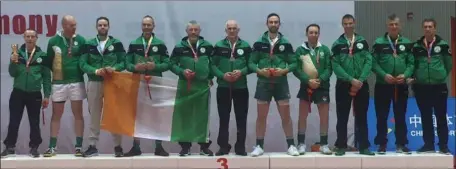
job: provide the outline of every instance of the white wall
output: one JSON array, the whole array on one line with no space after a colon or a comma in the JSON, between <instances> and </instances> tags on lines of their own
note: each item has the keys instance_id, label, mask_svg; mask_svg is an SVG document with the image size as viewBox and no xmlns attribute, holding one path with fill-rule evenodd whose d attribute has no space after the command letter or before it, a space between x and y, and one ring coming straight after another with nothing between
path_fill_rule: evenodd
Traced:
<instances>
[{"instance_id":1,"label":"white wall","mask_svg":"<svg viewBox=\"0 0 456 169\"><path fill-rule=\"evenodd\" d=\"M354 14L354 1L326 1L322 2L300 1L270 1L266 2L248 1L243 2L239 1L226 2L202 1L197 2L183 1L171 1L167 2L151 1L130 1L126 2L116 1L108 1L54 2L22 1L17 2L7 1L1 4L1 16L8 15L10 20L10 34L5 34L4 21L2 19L1 37L1 140L6 139L9 115L8 101L12 87L12 78L8 75L7 70L9 59L10 47L12 43L23 43L22 36L14 34L12 26L12 18L17 15L23 15L27 20L27 29L29 25L29 15L43 15L43 35L39 36L38 45L45 49L49 38L44 35L49 31L46 22L44 15L57 15L57 30L60 30L60 21L62 16L68 14L75 16L78 23L77 33L89 38L96 36L95 21L98 16L105 16L109 18L111 23L110 34L123 42L126 49L129 42L141 35L141 27L140 23L143 16L150 15L155 18L156 26L155 31L157 36L165 41L170 52L176 42L185 36L185 24L190 20L196 20L202 24L202 30L201 35L213 43L225 37L224 24L227 19L235 19L239 22L241 29L240 36L252 44L266 30L265 21L268 14L274 11L281 16L282 24L280 31L287 36L295 48L305 40L304 32L307 25L313 23L321 24L321 42L329 46L343 32L339 21L344 14ZM265 139L265 145L266 151L286 151L286 144L276 106L272 104L268 124L267 135ZM67 108L62 120L62 124L58 141L58 147L61 153L71 153L75 138L71 110ZM248 130L247 147L249 152L255 143L256 102L253 98L257 78L253 74L248 77L250 94L250 106L248 118ZM290 73L289 78L289 84L292 97L291 106L292 116L294 123L294 133L297 133L298 103L296 96L299 86L299 81ZM308 118L307 143L312 144L319 140L318 113L314 112ZM29 132L27 118L24 114L17 145L19 153L26 153L28 149L28 140ZM218 118L215 97L215 85L212 90L213 98L211 109L211 139L215 141L218 133ZM336 136L335 123L334 85L331 89L330 123L329 142L333 144ZM49 107L46 111L46 125L42 127L43 144L39 149L43 151L48 146L51 111ZM102 132L100 148L102 153L109 153L113 151L112 139L106 132ZM234 145L236 129L233 114L230 125L230 142ZM152 152L152 141L143 140L142 147L144 152ZM89 118L86 101L84 107L84 117L86 121L86 138L88 132ZM165 144L165 148L174 152L179 152L179 147L174 143ZM131 145L131 138L124 137L124 150L127 151ZM171 72L166 72L165 76L176 78ZM214 143L211 148L215 151L219 148ZM335 84L335 76L333 75L331 84ZM318 110L315 106L311 110ZM351 129L353 124L348 124ZM194 146L195 150L199 146Z\"/></svg>"}]
</instances>

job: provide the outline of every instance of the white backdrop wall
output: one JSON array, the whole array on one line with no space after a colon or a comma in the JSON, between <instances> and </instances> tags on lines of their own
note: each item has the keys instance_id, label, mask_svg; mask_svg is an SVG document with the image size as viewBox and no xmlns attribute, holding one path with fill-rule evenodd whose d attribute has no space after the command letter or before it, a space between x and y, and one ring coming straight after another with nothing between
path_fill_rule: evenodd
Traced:
<instances>
[{"instance_id":1,"label":"white backdrop wall","mask_svg":"<svg viewBox=\"0 0 456 169\"><path fill-rule=\"evenodd\" d=\"M30 27L30 15L38 15L42 18L43 34L39 36L38 45L46 50L48 38L45 34L52 33L61 29L60 21L63 15L69 14L75 16L77 20L77 32L90 39L96 35L95 23L98 16L107 16L110 20L111 28L109 33L123 42L125 47L128 48L128 43L141 34L141 20L144 15L154 16L156 25L155 32L157 36L165 41L170 53L175 44L185 35L185 24L190 20L196 20L201 23L202 29L201 35L213 43L225 37L224 24L227 19L234 19L238 21L241 27L240 36L251 44L267 29L265 25L266 16L273 11L281 16L282 25L280 31L287 36L295 48L305 40L305 28L308 24L315 23L321 25L321 42L330 46L335 39L343 32L340 22L343 14L354 14L354 1L325 1L319 2L303 1L297 2L287 1L283 2L275 1L262 2L252 1L243 2L239 1L226 2L222 1L201 1L197 2L183 1L162 1L130 1L126 2L116 1L83 1L79 2L67 1L42 1L17 2L7 1L1 4L1 113L1 140L6 139L9 115L8 102L12 88L12 79L7 72L11 43L23 44L23 38L14 31ZM265 140L265 151L286 151L286 143L276 105L272 104L268 120L267 134ZM73 151L75 138L72 113L67 102L58 140L58 148L60 153L69 153ZM255 122L257 115L256 102L253 98L257 77L251 73L248 78L248 84L250 95L247 136L246 144L249 152L255 143ZM298 106L299 102L296 96L299 89L299 81L290 73L289 78L290 91L292 96L291 105L291 114L294 124L294 133L297 133ZM314 104L312 108L313 112L308 119L306 142L310 145L319 140L319 129L317 108ZM212 88L211 123L211 139L215 142L211 147L215 152L219 147L215 144L218 133L218 117L215 96L216 85ZM27 117L24 113L16 150L20 153L28 153L29 127ZM331 86L331 95L329 143L333 144L336 138L335 126L336 122L334 96L334 86ZM40 152L48 147L51 111L49 107L45 113L46 125L41 126L43 139ZM111 153L113 149L112 139L108 133L102 131L101 142L98 146L102 153ZM236 132L235 121L233 113L230 124L230 143L234 144ZM87 102L84 102L85 140L88 136L89 116L87 109ZM142 140L142 149L146 152L153 152L153 141L147 140ZM181 150L176 143L164 143L165 148L175 153ZM124 137L123 142L124 152L131 147L131 138ZM26 25L14 23L22 16L26 18ZM166 72L165 77L177 78L173 73ZM353 122L351 118L349 128L353 133ZM335 78L333 74L331 84L335 85ZM83 145L87 148L87 140ZM194 146L193 150L197 150L198 146ZM46 20L45 15L49 15Z\"/></svg>"}]
</instances>

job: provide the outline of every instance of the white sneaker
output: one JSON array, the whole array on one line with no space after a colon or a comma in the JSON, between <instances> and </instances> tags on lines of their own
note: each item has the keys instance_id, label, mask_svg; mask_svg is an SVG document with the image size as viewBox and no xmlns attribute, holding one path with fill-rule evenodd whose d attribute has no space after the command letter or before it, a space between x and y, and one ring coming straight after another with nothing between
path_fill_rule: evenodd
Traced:
<instances>
[{"instance_id":1,"label":"white sneaker","mask_svg":"<svg viewBox=\"0 0 456 169\"><path fill-rule=\"evenodd\" d=\"M327 155L331 155L332 153L333 152L329 149L328 145L321 145L319 149L321 153Z\"/></svg>"},{"instance_id":2,"label":"white sneaker","mask_svg":"<svg viewBox=\"0 0 456 169\"><path fill-rule=\"evenodd\" d=\"M298 148L298 151L300 155L304 155L306 152L306 145L304 144L299 144L297 150Z\"/></svg>"},{"instance_id":3,"label":"white sneaker","mask_svg":"<svg viewBox=\"0 0 456 169\"><path fill-rule=\"evenodd\" d=\"M299 150L293 145L291 146L290 146L287 152L288 155L294 156L298 156L301 154L297 151Z\"/></svg>"},{"instance_id":4,"label":"white sneaker","mask_svg":"<svg viewBox=\"0 0 456 169\"><path fill-rule=\"evenodd\" d=\"M263 155L264 151L263 148L261 148L258 144L255 148L254 146L254 150L251 152L251 156L253 157L257 157Z\"/></svg>"}]
</instances>

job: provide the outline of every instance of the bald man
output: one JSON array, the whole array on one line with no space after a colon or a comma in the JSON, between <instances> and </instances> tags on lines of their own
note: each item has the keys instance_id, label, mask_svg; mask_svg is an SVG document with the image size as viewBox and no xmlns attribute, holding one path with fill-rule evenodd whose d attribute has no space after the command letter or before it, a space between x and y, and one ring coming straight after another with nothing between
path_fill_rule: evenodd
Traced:
<instances>
[{"instance_id":1,"label":"bald man","mask_svg":"<svg viewBox=\"0 0 456 169\"><path fill-rule=\"evenodd\" d=\"M51 122L51 135L49 147L45 152L43 156L46 157L51 157L56 155L57 138L60 127L60 120L64 111L64 105L67 100L71 100L71 107L75 121L76 142L75 147L75 156L81 157L83 156L82 147L84 124L82 107L83 103L82 102L86 97L85 82L84 84L83 72L79 66L79 60L81 53L81 48L85 42L85 38L75 33L76 29L76 21L74 17L68 15L63 17L61 22L63 30L58 32L55 36L50 39L48 43L47 54L47 59L46 61L52 69L53 76L52 83L52 94L53 110Z\"/></svg>"},{"instance_id":2,"label":"bald man","mask_svg":"<svg viewBox=\"0 0 456 169\"><path fill-rule=\"evenodd\" d=\"M217 140L217 142L220 148L216 155L219 156L229 154L231 147L229 143L229 123L232 104L234 105L234 111L236 119L237 133L237 140L235 144L235 155L247 156L245 149L246 127L249 98L249 93L247 85L247 76L249 73L247 66L249 56L251 52L251 48L248 42L241 39L238 35L240 29L236 21L232 20L228 20L225 27L226 37L215 44L212 66L213 73L217 78L217 82L218 86L216 95L218 112L220 120L219 123L219 134Z\"/></svg>"}]
</instances>

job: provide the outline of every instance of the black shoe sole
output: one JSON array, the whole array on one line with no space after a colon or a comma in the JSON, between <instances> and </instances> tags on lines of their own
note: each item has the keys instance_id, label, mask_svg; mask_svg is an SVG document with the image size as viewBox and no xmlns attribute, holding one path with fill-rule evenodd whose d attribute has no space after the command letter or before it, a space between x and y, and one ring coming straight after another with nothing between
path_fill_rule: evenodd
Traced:
<instances>
[{"instance_id":1,"label":"black shoe sole","mask_svg":"<svg viewBox=\"0 0 456 169\"><path fill-rule=\"evenodd\" d=\"M83 154L82 157L88 157L86 158L91 157L97 156L100 154L96 153L93 153L95 154Z\"/></svg>"}]
</instances>

